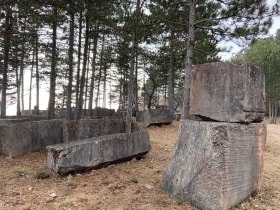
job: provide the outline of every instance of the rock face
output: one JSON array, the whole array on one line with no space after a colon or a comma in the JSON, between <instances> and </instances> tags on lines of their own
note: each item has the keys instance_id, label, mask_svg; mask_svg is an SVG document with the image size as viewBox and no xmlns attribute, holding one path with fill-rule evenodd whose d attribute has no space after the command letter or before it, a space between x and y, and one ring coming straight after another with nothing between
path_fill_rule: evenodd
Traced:
<instances>
[{"instance_id":1,"label":"rock face","mask_svg":"<svg viewBox=\"0 0 280 210\"><path fill-rule=\"evenodd\" d=\"M259 190L262 182L263 164L263 152L266 135L266 129L264 124L260 123L245 124L216 122L209 122L186 120L182 120L179 135L172 158L167 167L162 177L161 189L171 196L185 200L197 207L201 209L209 209L222 210L231 208L241 202L253 193Z\"/></svg>"},{"instance_id":2,"label":"rock face","mask_svg":"<svg viewBox=\"0 0 280 210\"><path fill-rule=\"evenodd\" d=\"M174 114L172 110L170 109L164 108L160 108L162 109L151 109L144 112L144 126L147 127L150 125L157 124L167 124L172 122L174 118Z\"/></svg>"},{"instance_id":3,"label":"rock face","mask_svg":"<svg viewBox=\"0 0 280 210\"><path fill-rule=\"evenodd\" d=\"M247 64L241 64L241 65L229 63L211 63L209 64L204 64L196 66L192 72L190 91L190 114L212 119L213 120L227 122L244 122L248 123L253 122L260 122L263 120L265 113L265 79L264 72L259 68L255 66Z\"/></svg>"},{"instance_id":4,"label":"rock face","mask_svg":"<svg viewBox=\"0 0 280 210\"><path fill-rule=\"evenodd\" d=\"M138 130L129 134L125 133L121 133L87 139L79 141L60 144L47 147L47 163L48 167L53 171L62 175L70 173L75 173L88 170L102 167L114 163L122 161L140 157L148 153L151 148L149 136L147 132L142 130Z\"/></svg>"},{"instance_id":5,"label":"rock face","mask_svg":"<svg viewBox=\"0 0 280 210\"><path fill-rule=\"evenodd\" d=\"M16 157L21 156L30 152L38 151L44 149L47 145L57 144L62 142L62 131L61 127L62 123L62 120L49 120L45 121L39 121L18 123L9 125L4 125L0 126L0 154L7 156Z\"/></svg>"},{"instance_id":6,"label":"rock face","mask_svg":"<svg viewBox=\"0 0 280 210\"><path fill-rule=\"evenodd\" d=\"M63 142L68 142L80 140L87 139L99 136L108 135L116 133L124 133L125 131L125 121L122 119L115 118L115 119L106 118L102 118L100 119L85 119L77 121L64 121L63 126Z\"/></svg>"}]
</instances>

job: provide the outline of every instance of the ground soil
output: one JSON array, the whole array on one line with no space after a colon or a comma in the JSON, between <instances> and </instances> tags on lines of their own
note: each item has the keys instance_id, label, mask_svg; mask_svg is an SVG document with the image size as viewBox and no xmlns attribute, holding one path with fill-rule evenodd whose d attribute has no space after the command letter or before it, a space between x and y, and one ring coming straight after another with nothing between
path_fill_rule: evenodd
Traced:
<instances>
[{"instance_id":1,"label":"ground soil","mask_svg":"<svg viewBox=\"0 0 280 210\"><path fill-rule=\"evenodd\" d=\"M19 158L0 157L0 209L75 209L109 209L132 209L195 209L180 200L172 199L161 192L159 187L161 175L171 156L178 132L179 122L174 122L167 126L153 126L147 129L150 135L152 146L151 152L142 160L135 160L110 166L109 167L72 176L60 177L51 173L49 178L42 180L36 178L37 174L41 172L47 172L44 152L31 153ZM264 178L264 183L263 190L257 195L240 204L236 209L280 209L280 125L273 125L269 124L265 151Z\"/></svg>"}]
</instances>

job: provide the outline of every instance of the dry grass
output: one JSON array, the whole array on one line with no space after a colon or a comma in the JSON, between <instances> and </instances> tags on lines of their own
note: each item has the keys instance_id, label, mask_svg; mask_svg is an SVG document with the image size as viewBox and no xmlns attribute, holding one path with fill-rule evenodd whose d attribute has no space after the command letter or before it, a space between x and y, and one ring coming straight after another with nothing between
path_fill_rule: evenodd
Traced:
<instances>
[{"instance_id":1,"label":"dry grass","mask_svg":"<svg viewBox=\"0 0 280 210\"><path fill-rule=\"evenodd\" d=\"M9 158L0 158L0 210L5 209L36 209L40 210L49 209L109 209L107 210L116 209L128 210L139 209L194 209L186 203L175 199L171 199L160 191L159 186L161 175L171 156L178 131L179 122L174 122L172 125L159 127L155 126L148 129L152 143L152 149L145 159L138 161L134 160L87 173L64 177L59 177L53 174L49 179L41 180L37 180L35 177L39 172L46 171L45 156L44 152L31 153L22 157L13 159ZM280 158L279 154L280 146L280 125L268 125L268 134L265 155L265 180L263 191L258 195L239 205L237 209L280 209ZM56 194L56 199L50 196L52 193Z\"/></svg>"}]
</instances>

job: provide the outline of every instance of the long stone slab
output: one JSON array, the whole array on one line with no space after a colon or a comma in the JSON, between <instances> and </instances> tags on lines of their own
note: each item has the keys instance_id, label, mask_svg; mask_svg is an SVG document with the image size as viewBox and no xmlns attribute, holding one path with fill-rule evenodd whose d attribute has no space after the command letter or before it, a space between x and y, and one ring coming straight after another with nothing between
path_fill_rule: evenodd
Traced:
<instances>
[{"instance_id":1,"label":"long stone slab","mask_svg":"<svg viewBox=\"0 0 280 210\"><path fill-rule=\"evenodd\" d=\"M171 159L162 176L161 189L169 195L189 202L200 209L221 210L228 209L238 204L247 198L252 194L260 190L263 178L263 155L266 136L266 128L264 124L260 123L245 124L233 123L209 122L186 120L182 120L178 139Z\"/></svg>"},{"instance_id":2,"label":"long stone slab","mask_svg":"<svg viewBox=\"0 0 280 210\"><path fill-rule=\"evenodd\" d=\"M167 124L172 122L174 118L174 114L173 110L166 108L163 108L159 109L154 109L146 110L144 113L144 126L147 127L150 125L157 124Z\"/></svg>"},{"instance_id":3,"label":"long stone slab","mask_svg":"<svg viewBox=\"0 0 280 210\"><path fill-rule=\"evenodd\" d=\"M100 119L84 119L77 121L64 121L63 126L63 141L64 143L74 141L92 138L94 137L108 135L116 133L124 133L125 131L125 122L123 119L119 118L102 118Z\"/></svg>"},{"instance_id":4,"label":"long stone slab","mask_svg":"<svg viewBox=\"0 0 280 210\"><path fill-rule=\"evenodd\" d=\"M75 173L98 168L114 163L122 161L140 157L148 153L151 148L149 136L147 132L142 130L140 130L129 134L125 133L120 133L106 136L102 136L84 140L72 142L49 146L47 148L47 162L48 168L57 173L63 175L70 173Z\"/></svg>"},{"instance_id":5,"label":"long stone slab","mask_svg":"<svg viewBox=\"0 0 280 210\"><path fill-rule=\"evenodd\" d=\"M38 151L44 149L49 145L60 143L62 142L62 130L61 126L62 124L62 120L49 120L45 121L39 121L18 123L9 125L4 125L0 126L0 154L7 156L16 157L21 156L30 152Z\"/></svg>"},{"instance_id":6,"label":"long stone slab","mask_svg":"<svg viewBox=\"0 0 280 210\"><path fill-rule=\"evenodd\" d=\"M190 114L212 119L217 121L228 122L260 122L263 120L265 113L265 79L264 72L259 68L253 65L245 64L221 63L209 63L207 64L197 65L192 72L191 76L190 95Z\"/></svg>"}]
</instances>

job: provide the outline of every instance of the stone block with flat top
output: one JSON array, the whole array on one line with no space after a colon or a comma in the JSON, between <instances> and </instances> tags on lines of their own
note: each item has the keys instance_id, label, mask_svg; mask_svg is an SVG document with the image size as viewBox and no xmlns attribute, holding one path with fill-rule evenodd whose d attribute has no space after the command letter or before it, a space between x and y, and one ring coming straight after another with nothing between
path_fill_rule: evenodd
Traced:
<instances>
[{"instance_id":1,"label":"stone block with flat top","mask_svg":"<svg viewBox=\"0 0 280 210\"><path fill-rule=\"evenodd\" d=\"M168 124L172 122L174 118L174 114L173 110L166 108L161 108L159 109L151 109L144 112L144 126L147 127L150 125L159 124Z\"/></svg>"},{"instance_id":2,"label":"stone block with flat top","mask_svg":"<svg viewBox=\"0 0 280 210\"><path fill-rule=\"evenodd\" d=\"M263 155L266 136L266 126L262 123L240 124L241 123L210 122L186 120L182 120L178 139L171 159L162 176L161 189L172 197L186 201L200 209L221 210L229 209L240 203L254 193L260 190L263 177Z\"/></svg>"}]
</instances>

